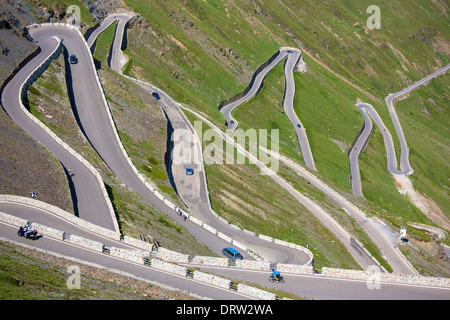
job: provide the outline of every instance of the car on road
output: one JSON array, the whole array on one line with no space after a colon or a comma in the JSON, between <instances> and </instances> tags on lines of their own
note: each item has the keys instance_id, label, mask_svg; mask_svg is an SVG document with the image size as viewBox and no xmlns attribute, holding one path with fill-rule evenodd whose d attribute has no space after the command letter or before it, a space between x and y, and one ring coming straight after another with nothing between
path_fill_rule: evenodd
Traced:
<instances>
[{"instance_id":1,"label":"car on road","mask_svg":"<svg viewBox=\"0 0 450 320\"><path fill-rule=\"evenodd\" d=\"M297 127L301 128L301 124L297 124Z\"/></svg>"},{"instance_id":2,"label":"car on road","mask_svg":"<svg viewBox=\"0 0 450 320\"><path fill-rule=\"evenodd\" d=\"M186 175L193 175L194 173L194 172L193 168L186 168Z\"/></svg>"},{"instance_id":3,"label":"car on road","mask_svg":"<svg viewBox=\"0 0 450 320\"><path fill-rule=\"evenodd\" d=\"M77 59L76 55L72 54L72 56L71 54L69 60L71 64L76 64L78 61L78 57Z\"/></svg>"},{"instance_id":4,"label":"car on road","mask_svg":"<svg viewBox=\"0 0 450 320\"><path fill-rule=\"evenodd\" d=\"M157 92L153 92L152 94L155 99L158 100L160 99L160 97L158 93Z\"/></svg>"},{"instance_id":5,"label":"car on road","mask_svg":"<svg viewBox=\"0 0 450 320\"><path fill-rule=\"evenodd\" d=\"M222 248L222 253L227 257L233 261L239 260L243 259L243 257L238 250L237 250L233 247L227 247L223 249Z\"/></svg>"}]
</instances>

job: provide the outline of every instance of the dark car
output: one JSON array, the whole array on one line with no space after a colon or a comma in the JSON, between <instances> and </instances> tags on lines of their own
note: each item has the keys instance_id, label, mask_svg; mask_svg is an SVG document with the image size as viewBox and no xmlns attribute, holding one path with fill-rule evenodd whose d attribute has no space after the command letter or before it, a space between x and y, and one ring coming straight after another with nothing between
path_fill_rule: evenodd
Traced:
<instances>
[{"instance_id":1,"label":"dark car","mask_svg":"<svg viewBox=\"0 0 450 320\"><path fill-rule=\"evenodd\" d=\"M78 61L77 57L73 54L71 55L70 56L69 60L71 64L76 64Z\"/></svg>"},{"instance_id":2,"label":"dark car","mask_svg":"<svg viewBox=\"0 0 450 320\"><path fill-rule=\"evenodd\" d=\"M186 168L186 174L189 175L193 175L194 174L194 170L191 168Z\"/></svg>"},{"instance_id":3,"label":"dark car","mask_svg":"<svg viewBox=\"0 0 450 320\"><path fill-rule=\"evenodd\" d=\"M243 258L239 251L232 247L227 247L223 249L222 252L225 256L232 260L232 261L239 260L243 259Z\"/></svg>"},{"instance_id":4,"label":"dark car","mask_svg":"<svg viewBox=\"0 0 450 320\"><path fill-rule=\"evenodd\" d=\"M158 100L160 99L160 97L158 93L157 92L153 92L152 94L155 99Z\"/></svg>"}]
</instances>

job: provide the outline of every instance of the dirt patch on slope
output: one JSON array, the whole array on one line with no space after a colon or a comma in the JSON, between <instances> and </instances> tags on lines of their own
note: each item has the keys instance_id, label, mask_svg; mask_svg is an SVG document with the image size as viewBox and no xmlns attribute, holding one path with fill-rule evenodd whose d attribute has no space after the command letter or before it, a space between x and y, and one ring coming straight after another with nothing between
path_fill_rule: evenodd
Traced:
<instances>
[{"instance_id":1,"label":"dirt patch on slope","mask_svg":"<svg viewBox=\"0 0 450 320\"><path fill-rule=\"evenodd\" d=\"M394 175L395 180L396 180L395 184L400 193L407 195L410 199L413 204L418 208L432 221L446 230L450 230L450 220L446 217L444 213L435 202L421 194L416 191L413 186L411 180L407 176L403 175Z\"/></svg>"}]
</instances>

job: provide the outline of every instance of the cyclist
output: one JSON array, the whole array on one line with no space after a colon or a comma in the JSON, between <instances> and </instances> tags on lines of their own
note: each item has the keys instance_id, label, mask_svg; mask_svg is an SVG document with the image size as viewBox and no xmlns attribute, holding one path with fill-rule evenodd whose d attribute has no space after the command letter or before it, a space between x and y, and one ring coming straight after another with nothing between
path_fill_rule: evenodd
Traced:
<instances>
[{"instance_id":1,"label":"cyclist","mask_svg":"<svg viewBox=\"0 0 450 320\"><path fill-rule=\"evenodd\" d=\"M271 277L275 279L278 284L281 275L280 272L274 269L272 269L272 275Z\"/></svg>"}]
</instances>

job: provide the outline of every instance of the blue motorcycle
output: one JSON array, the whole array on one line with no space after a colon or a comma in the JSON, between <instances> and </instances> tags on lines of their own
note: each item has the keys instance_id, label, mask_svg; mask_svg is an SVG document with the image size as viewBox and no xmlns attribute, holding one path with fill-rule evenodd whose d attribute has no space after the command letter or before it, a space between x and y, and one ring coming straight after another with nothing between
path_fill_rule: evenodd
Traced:
<instances>
[{"instance_id":1,"label":"blue motorcycle","mask_svg":"<svg viewBox=\"0 0 450 320\"><path fill-rule=\"evenodd\" d=\"M21 226L17 233L19 235L17 236L28 238L26 239L36 240L37 238L37 230L30 230L26 231L24 227Z\"/></svg>"}]
</instances>

